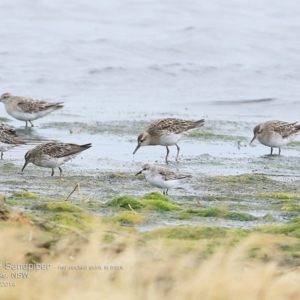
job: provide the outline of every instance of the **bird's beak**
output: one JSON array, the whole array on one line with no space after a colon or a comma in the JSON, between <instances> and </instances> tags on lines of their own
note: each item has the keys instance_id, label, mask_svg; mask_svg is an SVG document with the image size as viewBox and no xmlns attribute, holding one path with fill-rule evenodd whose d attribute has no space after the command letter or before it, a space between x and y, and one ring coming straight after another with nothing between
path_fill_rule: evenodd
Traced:
<instances>
[{"instance_id":1,"label":"bird's beak","mask_svg":"<svg viewBox=\"0 0 300 300\"><path fill-rule=\"evenodd\" d=\"M142 173L143 170L140 171L134 175L136 176Z\"/></svg>"},{"instance_id":2,"label":"bird's beak","mask_svg":"<svg viewBox=\"0 0 300 300\"><path fill-rule=\"evenodd\" d=\"M22 173L28 163L27 161L26 161L21 171Z\"/></svg>"},{"instance_id":3,"label":"bird's beak","mask_svg":"<svg viewBox=\"0 0 300 300\"><path fill-rule=\"evenodd\" d=\"M254 136L249 144L250 146L251 144L254 140L255 140L256 136L255 134Z\"/></svg>"},{"instance_id":4,"label":"bird's beak","mask_svg":"<svg viewBox=\"0 0 300 300\"><path fill-rule=\"evenodd\" d=\"M141 144L138 144L133 153L134 155L139 148L140 148Z\"/></svg>"}]
</instances>

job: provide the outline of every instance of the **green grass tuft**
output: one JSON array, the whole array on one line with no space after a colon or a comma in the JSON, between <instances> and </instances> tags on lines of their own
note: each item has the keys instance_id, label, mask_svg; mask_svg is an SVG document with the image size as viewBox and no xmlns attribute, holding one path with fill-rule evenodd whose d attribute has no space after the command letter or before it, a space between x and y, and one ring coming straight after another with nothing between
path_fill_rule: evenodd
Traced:
<instances>
[{"instance_id":1,"label":"green grass tuft","mask_svg":"<svg viewBox=\"0 0 300 300\"><path fill-rule=\"evenodd\" d=\"M210 217L221 218L240 221L253 221L258 219L254 216L247 213L233 212L228 211L216 208L208 208L210 209L194 210L186 210L182 212L182 213L181 219L187 219L193 217L191 216Z\"/></svg>"},{"instance_id":2,"label":"green grass tuft","mask_svg":"<svg viewBox=\"0 0 300 300\"><path fill-rule=\"evenodd\" d=\"M151 239L159 238L174 239L182 239L193 240L206 239L219 238L223 238L227 236L227 234L232 234L238 237L248 236L248 232L240 230L236 230L220 228L216 227L199 227L184 225L182 226L176 226L172 227L162 228L148 232L144 234L145 237Z\"/></svg>"},{"instance_id":3,"label":"green grass tuft","mask_svg":"<svg viewBox=\"0 0 300 300\"><path fill-rule=\"evenodd\" d=\"M66 202L49 202L35 205L34 207L33 205L33 209L39 210L43 210L55 212L83 212L83 209L77 206L65 201Z\"/></svg>"},{"instance_id":4,"label":"green grass tuft","mask_svg":"<svg viewBox=\"0 0 300 300\"><path fill-rule=\"evenodd\" d=\"M113 199L106 203L106 206L113 207L121 207L127 209L131 209L129 208L136 209L142 208L146 205L139 200L133 197L125 195L125 196L118 197ZM129 206L130 204L130 207Z\"/></svg>"},{"instance_id":5,"label":"green grass tuft","mask_svg":"<svg viewBox=\"0 0 300 300\"><path fill-rule=\"evenodd\" d=\"M166 196L160 193L156 192L152 192L152 193L147 194L144 196L143 196L141 200L158 200L167 202L171 202L169 198Z\"/></svg>"},{"instance_id":6,"label":"green grass tuft","mask_svg":"<svg viewBox=\"0 0 300 300\"><path fill-rule=\"evenodd\" d=\"M278 199L285 199L289 200L296 199L300 199L300 194L281 193L280 193L260 193L255 196L257 197L263 198Z\"/></svg>"},{"instance_id":7,"label":"green grass tuft","mask_svg":"<svg viewBox=\"0 0 300 300\"><path fill-rule=\"evenodd\" d=\"M116 214L115 213L112 217L112 219L122 224L139 224L145 222L145 217L132 211L126 211Z\"/></svg>"},{"instance_id":8,"label":"green grass tuft","mask_svg":"<svg viewBox=\"0 0 300 300\"><path fill-rule=\"evenodd\" d=\"M24 190L20 190L22 191L18 191L13 194L13 195L8 198L11 199L20 199L24 198L29 199L37 199L38 197L39 196L35 193Z\"/></svg>"},{"instance_id":9,"label":"green grass tuft","mask_svg":"<svg viewBox=\"0 0 300 300\"><path fill-rule=\"evenodd\" d=\"M254 228L253 231L257 231L265 233L280 234L282 234L294 237L300 239L300 217L297 217L292 220L287 224L278 225L274 225L262 226Z\"/></svg>"},{"instance_id":10,"label":"green grass tuft","mask_svg":"<svg viewBox=\"0 0 300 300\"><path fill-rule=\"evenodd\" d=\"M249 184L261 182L272 182L272 180L271 179L267 177L262 175L258 175L246 173L246 174L237 175L231 176L217 176L213 178L215 178L219 181L227 183L244 183Z\"/></svg>"},{"instance_id":11,"label":"green grass tuft","mask_svg":"<svg viewBox=\"0 0 300 300\"><path fill-rule=\"evenodd\" d=\"M174 203L168 198L164 195L156 192L152 193L151 193L144 196L141 200L148 208L156 210L168 211L181 210L181 207L178 205Z\"/></svg>"}]
</instances>

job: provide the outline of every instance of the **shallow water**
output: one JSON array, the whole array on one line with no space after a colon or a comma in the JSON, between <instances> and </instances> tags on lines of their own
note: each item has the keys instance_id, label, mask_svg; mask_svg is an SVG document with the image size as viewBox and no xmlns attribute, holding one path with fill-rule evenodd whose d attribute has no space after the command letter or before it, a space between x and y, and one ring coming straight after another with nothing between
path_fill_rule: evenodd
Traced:
<instances>
[{"instance_id":1,"label":"shallow water","mask_svg":"<svg viewBox=\"0 0 300 300\"><path fill-rule=\"evenodd\" d=\"M133 156L137 135L144 130L151 121L157 118L172 117L191 119L206 119L206 125L215 135L242 136L241 146L238 150L238 137L231 140L221 137L209 140L186 137L180 142L181 152L181 164L171 163L170 167L199 176L232 175L255 172L294 175L291 179L283 177L275 178L282 180L296 180L299 155L299 144L282 150L282 156L268 157L269 149L256 142L249 147L253 128L257 123L272 119L291 121L299 120L300 39L300 2L295 0L286 3L278 0L252 1L221 0L207 1L122 1L89 1L75 0L71 2L19 0L13 2L5 0L0 2L1 35L0 56L0 91L51 101L65 101L65 108L34 122L36 126L25 130L24 123L10 118L0 102L0 117L9 119L9 123L17 128L20 137L29 143L4 153L5 161L0 162L0 168L6 163L12 163L21 170L26 151L42 141L53 140L75 143L92 143L93 147L62 167L68 176L80 173L97 177L97 172L126 172L134 174L144 162L164 164L165 147L143 147ZM21 178L33 175L22 188L39 190L32 182L35 176L48 176L49 170L28 166ZM8 185L4 173L1 174L0 192L7 194L16 188ZM100 129L95 131L77 126L78 121ZM119 193L135 193L134 189L116 188ZM171 146L170 159L175 160L176 148ZM192 193L200 192L189 188ZM56 188L53 184L53 194Z\"/></svg>"}]
</instances>

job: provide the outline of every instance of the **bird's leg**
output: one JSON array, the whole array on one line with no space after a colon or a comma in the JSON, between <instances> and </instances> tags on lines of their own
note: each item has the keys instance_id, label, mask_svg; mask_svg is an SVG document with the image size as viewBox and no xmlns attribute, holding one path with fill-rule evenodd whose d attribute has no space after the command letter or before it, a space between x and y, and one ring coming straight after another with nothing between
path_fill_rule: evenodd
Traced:
<instances>
[{"instance_id":1,"label":"bird's leg","mask_svg":"<svg viewBox=\"0 0 300 300\"><path fill-rule=\"evenodd\" d=\"M55 175L54 174L54 169L52 168L51 176Z\"/></svg>"},{"instance_id":2,"label":"bird's leg","mask_svg":"<svg viewBox=\"0 0 300 300\"><path fill-rule=\"evenodd\" d=\"M62 169L59 167L60 173L60 178L62 174Z\"/></svg>"},{"instance_id":3,"label":"bird's leg","mask_svg":"<svg viewBox=\"0 0 300 300\"><path fill-rule=\"evenodd\" d=\"M29 121L31 125L31 127L34 127L33 123L32 123L30 119Z\"/></svg>"},{"instance_id":4,"label":"bird's leg","mask_svg":"<svg viewBox=\"0 0 300 300\"><path fill-rule=\"evenodd\" d=\"M163 195L165 195L165 190L163 190Z\"/></svg>"},{"instance_id":5,"label":"bird's leg","mask_svg":"<svg viewBox=\"0 0 300 300\"><path fill-rule=\"evenodd\" d=\"M168 165L168 161L167 158L169 153L169 149L168 146L166 146L167 152L165 160Z\"/></svg>"},{"instance_id":6,"label":"bird's leg","mask_svg":"<svg viewBox=\"0 0 300 300\"><path fill-rule=\"evenodd\" d=\"M273 147L271 147L271 150L270 155L272 155L273 151Z\"/></svg>"},{"instance_id":7,"label":"bird's leg","mask_svg":"<svg viewBox=\"0 0 300 300\"><path fill-rule=\"evenodd\" d=\"M279 146L279 154L278 155L282 154L281 153L281 148Z\"/></svg>"},{"instance_id":8,"label":"bird's leg","mask_svg":"<svg viewBox=\"0 0 300 300\"><path fill-rule=\"evenodd\" d=\"M1 160L3 160L3 152L1 152Z\"/></svg>"},{"instance_id":9,"label":"bird's leg","mask_svg":"<svg viewBox=\"0 0 300 300\"><path fill-rule=\"evenodd\" d=\"M28 126L28 124L26 120L25 122L25 128L29 127Z\"/></svg>"},{"instance_id":10,"label":"bird's leg","mask_svg":"<svg viewBox=\"0 0 300 300\"><path fill-rule=\"evenodd\" d=\"M168 189L165 190L165 195L168 195Z\"/></svg>"},{"instance_id":11,"label":"bird's leg","mask_svg":"<svg viewBox=\"0 0 300 300\"><path fill-rule=\"evenodd\" d=\"M179 156L180 148L177 144L175 144L177 148L176 162L177 161L178 161Z\"/></svg>"}]
</instances>

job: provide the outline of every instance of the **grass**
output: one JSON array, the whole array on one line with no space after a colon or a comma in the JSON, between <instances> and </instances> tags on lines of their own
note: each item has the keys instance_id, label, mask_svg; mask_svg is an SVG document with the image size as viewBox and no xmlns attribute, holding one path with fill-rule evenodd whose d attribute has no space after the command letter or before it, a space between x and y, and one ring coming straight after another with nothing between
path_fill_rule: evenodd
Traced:
<instances>
[{"instance_id":1,"label":"grass","mask_svg":"<svg viewBox=\"0 0 300 300\"><path fill-rule=\"evenodd\" d=\"M14 193L11 197L8 198L13 199L24 199L22 198L29 199L37 199L38 197L39 196L35 193L29 191L23 190L19 191L18 191Z\"/></svg>"},{"instance_id":2,"label":"grass","mask_svg":"<svg viewBox=\"0 0 300 300\"><path fill-rule=\"evenodd\" d=\"M0 299L45 299L92 299L96 298L111 299L258 299L300 299L300 274L298 270L300 263L300 241L291 234L299 229L299 217L280 227L257 228L255 232L215 227L183 226L173 226L140 233L98 217L94 217L71 204L58 202L51 205L45 205L38 218L29 214L13 211L7 221L0 221L0 260L2 264L1 274L5 274L7 280L1 280ZM127 211L113 215L118 222L133 220L142 217L131 211ZM21 277L27 274L27 269L14 269L10 266L26 266L29 262L34 271L29 271L27 280ZM49 221L56 225L55 236L52 228L44 225ZM169 203L168 198L162 198L158 201ZM15 287L3 286L14 283ZM156 197L150 194L146 198ZM16 274L21 274L19 278L15 278Z\"/></svg>"},{"instance_id":3,"label":"grass","mask_svg":"<svg viewBox=\"0 0 300 300\"><path fill-rule=\"evenodd\" d=\"M123 208L128 209L131 207L132 209L136 209L143 208L145 205L139 200L131 196L125 195L113 199L111 200L106 203L106 206L111 207L119 207Z\"/></svg>"},{"instance_id":4,"label":"grass","mask_svg":"<svg viewBox=\"0 0 300 300\"><path fill-rule=\"evenodd\" d=\"M34 206L33 205L33 209L45 211L58 212L83 212L85 211L81 208L77 206L65 201L66 202L50 202L38 204Z\"/></svg>"},{"instance_id":5,"label":"grass","mask_svg":"<svg viewBox=\"0 0 300 300\"><path fill-rule=\"evenodd\" d=\"M42 232L37 228L33 229L31 225L24 225L18 228L8 226L0 231L1 240L6 240L0 246L0 258L2 262L9 262L9 265L32 263L36 269L43 266L46 270L30 271L27 279L11 279L15 271L7 269L1 273L6 273L11 282L15 282L16 288L12 287L0 289L0 299L34 299L33 295L38 295L38 299L92 299L96 296L106 299L170 299L255 299L263 291L264 299L296 299L300 298L299 272L280 266L276 263L278 254L287 264L297 260L294 255L299 252L299 243L288 237L277 238L270 236L250 235L242 231L218 228L208 228L181 226L155 230L142 235L134 232L128 234L121 228L116 229L97 222L93 231L84 239L75 233L64 235L57 240L40 238ZM240 238L233 244L227 243L236 235ZM34 229L34 239L28 239ZM16 273L27 273L19 269ZM107 234L111 238L102 238Z\"/></svg>"},{"instance_id":6,"label":"grass","mask_svg":"<svg viewBox=\"0 0 300 300\"><path fill-rule=\"evenodd\" d=\"M245 231L234 230L230 229L207 227L201 227L189 226L186 225L182 226L177 226L166 228L162 228L152 231L143 235L145 238L152 239L162 238L171 239L195 240L204 239L223 238L229 233L236 232L240 234L247 235Z\"/></svg>"},{"instance_id":7,"label":"grass","mask_svg":"<svg viewBox=\"0 0 300 300\"><path fill-rule=\"evenodd\" d=\"M130 211L126 211L124 212L118 213L113 215L111 218L115 221L116 221L122 225L131 225L138 224L142 223L146 221L146 218L143 216L134 212Z\"/></svg>"},{"instance_id":8,"label":"grass","mask_svg":"<svg viewBox=\"0 0 300 300\"><path fill-rule=\"evenodd\" d=\"M188 219L194 217L192 216L205 217L210 217L228 219L232 220L245 221L252 221L257 220L257 217L247 213L233 212L217 208L207 208L209 209L195 210L186 210L181 212L180 219Z\"/></svg>"},{"instance_id":9,"label":"grass","mask_svg":"<svg viewBox=\"0 0 300 300\"><path fill-rule=\"evenodd\" d=\"M297 218L292 219L289 223L280 225L273 225L261 226L254 229L254 231L257 231L267 233L278 234L282 234L300 239L300 217L295 217Z\"/></svg>"},{"instance_id":10,"label":"grass","mask_svg":"<svg viewBox=\"0 0 300 300\"><path fill-rule=\"evenodd\" d=\"M163 195L159 193L154 192L146 195L140 199L137 199L131 196L126 195L115 198L106 203L106 206L111 207L120 207L126 209L141 209L143 208L147 210L166 211L180 210L182 208L176 204L170 200L170 199Z\"/></svg>"}]
</instances>

